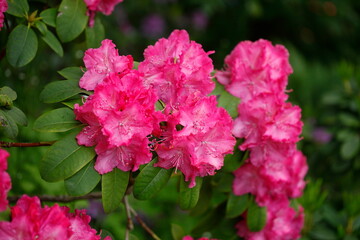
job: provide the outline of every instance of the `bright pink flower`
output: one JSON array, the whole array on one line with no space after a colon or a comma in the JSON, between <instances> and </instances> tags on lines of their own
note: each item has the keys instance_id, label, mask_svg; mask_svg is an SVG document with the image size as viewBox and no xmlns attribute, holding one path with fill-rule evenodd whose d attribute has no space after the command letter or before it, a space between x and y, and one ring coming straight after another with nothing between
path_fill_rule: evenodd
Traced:
<instances>
[{"instance_id":1,"label":"bright pink flower","mask_svg":"<svg viewBox=\"0 0 360 240\"><path fill-rule=\"evenodd\" d=\"M253 97L263 93L273 93L279 95L279 98L285 99L287 98L284 92L287 82L287 77L293 71L288 61L289 54L287 50L281 45L272 46L271 42L261 39L255 42L246 41L240 42L225 60L226 67L225 71L218 71L216 75L219 82L222 83L231 94L242 99L242 101L247 101Z\"/></svg>"},{"instance_id":2,"label":"bright pink flower","mask_svg":"<svg viewBox=\"0 0 360 240\"><path fill-rule=\"evenodd\" d=\"M5 0L0 0L0 31L3 26L4 18L4 12L6 12L8 7L7 1Z\"/></svg>"},{"instance_id":3,"label":"bright pink flower","mask_svg":"<svg viewBox=\"0 0 360 240\"><path fill-rule=\"evenodd\" d=\"M11 208L11 222L0 221L0 240L16 239L29 240L37 239L42 240L52 239L57 240L62 240L66 239L75 240L101 240L100 236L96 234L96 230L89 227L90 217L86 214L85 210L78 210L74 213L69 213L69 209L66 207L61 207L56 204L54 206L41 208L40 201L37 197L29 197L24 194L15 206Z\"/></svg>"},{"instance_id":4,"label":"bright pink flower","mask_svg":"<svg viewBox=\"0 0 360 240\"><path fill-rule=\"evenodd\" d=\"M106 15L110 15L114 9L115 5L116 5L124 0L84 0L89 10L94 11L99 11Z\"/></svg>"},{"instance_id":5,"label":"bright pink flower","mask_svg":"<svg viewBox=\"0 0 360 240\"><path fill-rule=\"evenodd\" d=\"M97 84L103 81L103 79L111 73L121 73L131 69L133 65L133 60L130 55L126 56L119 56L118 52L115 48L115 44L113 44L111 40L107 39L102 41L100 48L94 49L89 49L85 52L84 61L85 66L87 70L80 80L79 86L87 90L94 90Z\"/></svg>"},{"instance_id":6,"label":"bright pink flower","mask_svg":"<svg viewBox=\"0 0 360 240\"><path fill-rule=\"evenodd\" d=\"M138 170L139 166L150 162L152 157L149 146L149 139L135 135L131 140L131 141L128 145L114 146L110 144L105 142L98 145L95 149L98 156L95 164L95 168L100 174L104 174L111 171L116 167L123 171L134 171Z\"/></svg>"},{"instance_id":7,"label":"bright pink flower","mask_svg":"<svg viewBox=\"0 0 360 240\"><path fill-rule=\"evenodd\" d=\"M156 151L158 155L158 162L156 166L168 169L173 167L181 171L184 175L186 181L190 181L189 187L195 186L195 178L198 176L203 177L209 175L214 175L216 170L219 170L223 165L225 155L231 153L235 144L235 140L231 133L232 119L224 109L216 107L217 102L215 96L205 97L188 105L181 106L169 115L162 133L158 137L162 140L156 147Z\"/></svg>"},{"instance_id":8,"label":"bright pink flower","mask_svg":"<svg viewBox=\"0 0 360 240\"><path fill-rule=\"evenodd\" d=\"M171 33L168 39L162 38L153 46L149 46L144 52L144 61L139 64L139 71L144 73L147 85L154 88L159 98L166 104L175 107L183 102L182 99L195 92L199 92L203 96L209 94L214 88L214 84L211 80L210 74L213 69L212 60L207 56L213 52L206 53L203 49L201 45L193 41L190 41L188 33L184 30L176 30Z\"/></svg>"},{"instance_id":9,"label":"bright pink flower","mask_svg":"<svg viewBox=\"0 0 360 240\"><path fill-rule=\"evenodd\" d=\"M250 232L247 227L245 220L239 222L236 226L238 230L238 235L246 239L253 240L264 240L268 239L281 240L294 240L300 238L300 232L302 228L304 220L303 208L300 205L297 213L293 208L289 207L289 203L285 200L286 201L281 201L277 204L267 206L267 222L265 227L261 231L257 232Z\"/></svg>"},{"instance_id":10,"label":"bright pink flower","mask_svg":"<svg viewBox=\"0 0 360 240\"><path fill-rule=\"evenodd\" d=\"M0 149L0 211L2 211L6 209L8 204L7 198L7 194L8 192L11 188L11 180L9 174L6 172L7 168L7 158L9 157L9 153L6 151L2 149Z\"/></svg>"}]
</instances>

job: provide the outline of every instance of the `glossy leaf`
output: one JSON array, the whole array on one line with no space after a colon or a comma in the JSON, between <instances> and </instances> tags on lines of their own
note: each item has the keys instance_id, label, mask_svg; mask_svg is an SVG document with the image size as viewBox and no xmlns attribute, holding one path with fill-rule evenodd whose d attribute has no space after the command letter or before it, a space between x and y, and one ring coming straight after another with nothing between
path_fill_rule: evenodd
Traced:
<instances>
[{"instance_id":1,"label":"glossy leaf","mask_svg":"<svg viewBox=\"0 0 360 240\"><path fill-rule=\"evenodd\" d=\"M56 23L57 9L55 8L48 8L40 13L40 17L41 17L43 22L50 26L55 27L56 27Z\"/></svg>"},{"instance_id":2,"label":"glossy leaf","mask_svg":"<svg viewBox=\"0 0 360 240\"><path fill-rule=\"evenodd\" d=\"M247 218L246 222L248 229L252 232L258 232L262 230L266 223L267 214L266 209L266 207L259 207L256 203L252 202L249 207L247 213Z\"/></svg>"},{"instance_id":3,"label":"glossy leaf","mask_svg":"<svg viewBox=\"0 0 360 240\"><path fill-rule=\"evenodd\" d=\"M59 37L62 42L68 42L76 38L82 33L86 26L88 20L86 3L82 0L63 0L60 5L59 10L59 14L57 15L56 26L56 30Z\"/></svg>"},{"instance_id":4,"label":"glossy leaf","mask_svg":"<svg viewBox=\"0 0 360 240\"><path fill-rule=\"evenodd\" d=\"M7 9L6 13L19 17L25 17L27 14L29 10L28 0L7 0L8 5L8 9Z\"/></svg>"},{"instance_id":5,"label":"glossy leaf","mask_svg":"<svg viewBox=\"0 0 360 240\"><path fill-rule=\"evenodd\" d=\"M45 35L48 30L46 24L41 21L36 21L34 25L35 25L35 27L39 30L42 35Z\"/></svg>"},{"instance_id":6,"label":"glossy leaf","mask_svg":"<svg viewBox=\"0 0 360 240\"><path fill-rule=\"evenodd\" d=\"M61 44L54 34L50 31L47 30L44 35L41 36L41 37L46 44L56 53L60 56L62 57L63 55L63 49Z\"/></svg>"},{"instance_id":7,"label":"glossy leaf","mask_svg":"<svg viewBox=\"0 0 360 240\"><path fill-rule=\"evenodd\" d=\"M185 235L185 233L182 227L176 224L171 224L171 233L174 240L182 240Z\"/></svg>"},{"instance_id":8,"label":"glossy leaf","mask_svg":"<svg viewBox=\"0 0 360 240\"><path fill-rule=\"evenodd\" d=\"M102 199L103 207L106 213L112 212L113 211L120 206L123 197L126 191L128 185L130 173L129 172L125 172L120 170L114 167L113 171L110 172L102 175Z\"/></svg>"},{"instance_id":9,"label":"glossy leaf","mask_svg":"<svg viewBox=\"0 0 360 240\"><path fill-rule=\"evenodd\" d=\"M101 178L100 174L94 169L94 163L95 162L91 161L84 167L79 171L71 177L65 180L65 187L67 191L70 195L77 196L79 196L84 195L92 191L97 185L100 182Z\"/></svg>"},{"instance_id":10,"label":"glossy leaf","mask_svg":"<svg viewBox=\"0 0 360 240\"><path fill-rule=\"evenodd\" d=\"M78 80L64 80L60 81L56 81L52 82L45 86L44 90L41 92L40 97L41 101L42 101L46 103L54 103L63 101L72 97L82 92L78 85Z\"/></svg>"},{"instance_id":11,"label":"glossy leaf","mask_svg":"<svg viewBox=\"0 0 360 240\"><path fill-rule=\"evenodd\" d=\"M38 45L38 41L36 35L32 29L24 25L20 24L10 33L9 37L6 50L7 52L6 56L10 64L15 67L20 67L24 66L30 62L35 56L37 51Z\"/></svg>"},{"instance_id":12,"label":"glossy leaf","mask_svg":"<svg viewBox=\"0 0 360 240\"><path fill-rule=\"evenodd\" d=\"M231 117L235 118L238 114L237 108L240 102L240 99L232 95L225 90L224 86L219 83L216 80L216 87L211 94L213 95L217 95L218 97L218 106L221 107L225 108L227 110Z\"/></svg>"},{"instance_id":13,"label":"glossy leaf","mask_svg":"<svg viewBox=\"0 0 360 240\"><path fill-rule=\"evenodd\" d=\"M84 73L80 67L68 67L63 69L57 72L65 78L71 80L75 80L79 81L81 77L82 77Z\"/></svg>"},{"instance_id":14,"label":"glossy leaf","mask_svg":"<svg viewBox=\"0 0 360 240\"><path fill-rule=\"evenodd\" d=\"M173 171L173 169L166 169L158 167L153 166L155 160L154 160L141 170L140 174L136 178L133 191L134 197L140 200L146 200L151 198L157 193L166 185L170 178Z\"/></svg>"},{"instance_id":15,"label":"glossy leaf","mask_svg":"<svg viewBox=\"0 0 360 240\"><path fill-rule=\"evenodd\" d=\"M226 211L226 218L234 218L240 216L247 208L249 204L249 198L247 194L241 195L242 196L237 196L231 193L230 192L229 197L227 202Z\"/></svg>"},{"instance_id":16,"label":"glossy leaf","mask_svg":"<svg viewBox=\"0 0 360 240\"><path fill-rule=\"evenodd\" d=\"M18 108L14 106L12 106L12 108L8 110L4 110L5 113L9 116L18 124L24 126L26 126L28 123L26 115Z\"/></svg>"},{"instance_id":17,"label":"glossy leaf","mask_svg":"<svg viewBox=\"0 0 360 240\"><path fill-rule=\"evenodd\" d=\"M95 21L95 23L93 27L87 27L85 32L86 34L86 40L87 48L99 48L101 44L101 41L105 39L105 29L102 23L101 22L100 18L96 18Z\"/></svg>"},{"instance_id":18,"label":"glossy leaf","mask_svg":"<svg viewBox=\"0 0 360 240\"><path fill-rule=\"evenodd\" d=\"M9 87L5 86L1 88L0 89L0 94L3 94L9 96L9 98L13 101L17 99L17 93Z\"/></svg>"},{"instance_id":19,"label":"glossy leaf","mask_svg":"<svg viewBox=\"0 0 360 240\"><path fill-rule=\"evenodd\" d=\"M60 109L55 109L45 113L38 118L34 123L34 129L38 131L49 132L64 132L74 128L80 125L81 125L81 123L75 120L75 116L73 110L72 110L68 108L58 108Z\"/></svg>"},{"instance_id":20,"label":"glossy leaf","mask_svg":"<svg viewBox=\"0 0 360 240\"><path fill-rule=\"evenodd\" d=\"M15 139L18 133L18 128L14 120L7 114L4 111L0 110L0 135L4 135L6 137L13 139Z\"/></svg>"},{"instance_id":21,"label":"glossy leaf","mask_svg":"<svg viewBox=\"0 0 360 240\"><path fill-rule=\"evenodd\" d=\"M200 189L201 189L202 181L203 179L199 177L196 178L196 186L192 188L188 188L189 183L184 181L183 175L180 181L179 203L180 208L184 210L187 210L192 208L195 207L199 199Z\"/></svg>"},{"instance_id":22,"label":"glossy leaf","mask_svg":"<svg viewBox=\"0 0 360 240\"><path fill-rule=\"evenodd\" d=\"M86 147L78 145L75 138L79 131L73 131L57 142L49 148L42 160L40 166L40 172L43 179L50 182L60 181L70 177L76 173L88 163L95 157L95 152L93 148Z\"/></svg>"}]
</instances>

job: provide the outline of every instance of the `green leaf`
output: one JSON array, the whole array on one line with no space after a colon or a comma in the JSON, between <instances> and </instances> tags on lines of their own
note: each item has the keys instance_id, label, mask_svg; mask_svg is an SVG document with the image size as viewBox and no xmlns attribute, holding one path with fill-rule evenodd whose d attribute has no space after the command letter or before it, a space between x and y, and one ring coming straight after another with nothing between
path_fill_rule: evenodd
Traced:
<instances>
[{"instance_id":1,"label":"green leaf","mask_svg":"<svg viewBox=\"0 0 360 240\"><path fill-rule=\"evenodd\" d=\"M76 173L95 157L95 152L93 148L86 147L78 145L75 138L79 131L73 131L57 142L49 148L42 160L40 164L40 173L43 179L50 182L60 181L70 177Z\"/></svg>"},{"instance_id":2,"label":"green leaf","mask_svg":"<svg viewBox=\"0 0 360 240\"><path fill-rule=\"evenodd\" d=\"M13 139L15 139L18 133L18 128L14 120L7 114L4 111L0 110L0 135L4 135L6 137Z\"/></svg>"},{"instance_id":3,"label":"green leaf","mask_svg":"<svg viewBox=\"0 0 360 240\"><path fill-rule=\"evenodd\" d=\"M9 116L18 124L24 126L26 126L28 123L26 115L18 108L14 106L12 106L12 108L8 110L4 110L5 113Z\"/></svg>"},{"instance_id":4,"label":"green leaf","mask_svg":"<svg viewBox=\"0 0 360 240\"><path fill-rule=\"evenodd\" d=\"M122 199L126 191L128 185L130 173L129 172L125 172L120 170L114 167L113 171L110 172L102 175L102 199L103 207L105 212L108 213L113 211L120 206L121 202Z\"/></svg>"},{"instance_id":5,"label":"green leaf","mask_svg":"<svg viewBox=\"0 0 360 240\"><path fill-rule=\"evenodd\" d=\"M40 93L40 100L46 103L53 103L60 102L64 100L68 99L82 92L78 85L78 80L62 80L60 81L56 81L52 82L45 86L44 90Z\"/></svg>"},{"instance_id":6,"label":"green leaf","mask_svg":"<svg viewBox=\"0 0 360 240\"><path fill-rule=\"evenodd\" d=\"M6 12L6 13L19 17L26 17L29 10L28 0L7 0L8 4L8 8Z\"/></svg>"},{"instance_id":7,"label":"green leaf","mask_svg":"<svg viewBox=\"0 0 360 240\"><path fill-rule=\"evenodd\" d=\"M152 160L147 166L143 168L139 175L136 178L133 191L134 197L140 200L146 200L151 198L157 193L166 185L170 178L173 170L171 169L166 169L158 167L154 167L153 165L156 160Z\"/></svg>"},{"instance_id":8,"label":"green leaf","mask_svg":"<svg viewBox=\"0 0 360 240\"><path fill-rule=\"evenodd\" d=\"M68 107L72 109L74 109L74 105L77 104L82 105L83 103L83 102L82 98L78 98L76 99L69 99L71 100L64 102L60 102L63 104Z\"/></svg>"},{"instance_id":9,"label":"green leaf","mask_svg":"<svg viewBox=\"0 0 360 240\"><path fill-rule=\"evenodd\" d=\"M171 224L171 232L173 239L174 240L182 240L185 235L185 233L181 226L180 226L176 224Z\"/></svg>"},{"instance_id":10,"label":"green leaf","mask_svg":"<svg viewBox=\"0 0 360 240\"><path fill-rule=\"evenodd\" d=\"M210 231L224 221L225 205L226 204L220 204L214 209L209 210L205 216L201 218L199 222L194 227L191 232L192 235L201 235L205 232Z\"/></svg>"},{"instance_id":11,"label":"green leaf","mask_svg":"<svg viewBox=\"0 0 360 240\"><path fill-rule=\"evenodd\" d=\"M232 118L235 118L238 114L237 108L240 102L240 99L232 95L225 90L224 86L219 83L216 80L216 87L211 94L213 95L217 95L218 97L218 106L225 108Z\"/></svg>"},{"instance_id":12,"label":"green leaf","mask_svg":"<svg viewBox=\"0 0 360 240\"><path fill-rule=\"evenodd\" d=\"M206 177L203 181L202 186L200 192L199 199L195 207L191 209L190 214L190 216L197 216L201 215L207 211L210 207L213 194L213 189L212 181L208 178L207 180Z\"/></svg>"},{"instance_id":13,"label":"green leaf","mask_svg":"<svg viewBox=\"0 0 360 240\"><path fill-rule=\"evenodd\" d=\"M75 80L79 81L81 77L82 77L84 73L81 69L80 67L68 67L63 69L57 72L65 78L71 80Z\"/></svg>"},{"instance_id":14,"label":"green leaf","mask_svg":"<svg viewBox=\"0 0 360 240\"><path fill-rule=\"evenodd\" d=\"M195 207L198 201L203 178L197 177L196 180L196 186L192 188L189 188L188 185L189 183L184 181L184 177L182 174L182 177L180 181L179 204L180 208L184 210L187 210L192 208Z\"/></svg>"},{"instance_id":15,"label":"green leaf","mask_svg":"<svg viewBox=\"0 0 360 240\"><path fill-rule=\"evenodd\" d=\"M44 35L41 36L41 37L46 44L56 53L61 57L63 56L63 49L61 44L54 34L50 31L47 30Z\"/></svg>"},{"instance_id":16,"label":"green leaf","mask_svg":"<svg viewBox=\"0 0 360 240\"><path fill-rule=\"evenodd\" d=\"M79 196L84 195L92 191L100 181L101 177L99 173L94 169L94 163L95 162L91 161L84 167L79 171L71 177L67 179L64 181L67 192L71 195L75 196Z\"/></svg>"},{"instance_id":17,"label":"green leaf","mask_svg":"<svg viewBox=\"0 0 360 240\"><path fill-rule=\"evenodd\" d=\"M237 196L232 193L230 193L229 196L227 203L226 210L226 218L234 218L239 216L246 210L248 206L249 200L248 194L240 195L242 196Z\"/></svg>"},{"instance_id":18,"label":"green leaf","mask_svg":"<svg viewBox=\"0 0 360 240\"><path fill-rule=\"evenodd\" d=\"M36 21L35 23L35 27L39 30L42 35L45 35L48 30L46 24L41 21Z\"/></svg>"},{"instance_id":19,"label":"green leaf","mask_svg":"<svg viewBox=\"0 0 360 240\"><path fill-rule=\"evenodd\" d=\"M359 135L355 133L350 133L347 139L345 139L345 140L341 146L340 152L342 157L347 160L348 160L354 157L358 152L360 148L360 137Z\"/></svg>"},{"instance_id":20,"label":"green leaf","mask_svg":"<svg viewBox=\"0 0 360 240\"><path fill-rule=\"evenodd\" d=\"M87 9L85 2L82 0L63 0L59 8L59 14L57 15L56 26L57 33L59 37L62 42L68 42L76 38L82 33L86 26L88 20L88 16L86 15Z\"/></svg>"},{"instance_id":21,"label":"green leaf","mask_svg":"<svg viewBox=\"0 0 360 240\"><path fill-rule=\"evenodd\" d=\"M24 66L30 62L35 56L38 48L38 43L36 35L32 29L25 26L25 25L20 24L10 33L6 49L7 53L7 57L10 64L15 67L20 67Z\"/></svg>"},{"instance_id":22,"label":"green leaf","mask_svg":"<svg viewBox=\"0 0 360 240\"><path fill-rule=\"evenodd\" d=\"M55 8L50 8L45 10L40 13L40 17L41 17L43 22L50 26L55 27L56 27L56 23L57 9Z\"/></svg>"},{"instance_id":23,"label":"green leaf","mask_svg":"<svg viewBox=\"0 0 360 240\"><path fill-rule=\"evenodd\" d=\"M248 229L252 232L258 232L262 230L266 223L267 214L266 209L266 207L260 207L254 202L252 202L249 207L247 213L247 221L246 221Z\"/></svg>"},{"instance_id":24,"label":"green leaf","mask_svg":"<svg viewBox=\"0 0 360 240\"><path fill-rule=\"evenodd\" d=\"M100 47L101 41L105 39L105 30L103 25L101 22L100 18L96 18L95 21L95 23L93 27L87 27L85 32L86 36L86 40L87 48L96 48Z\"/></svg>"},{"instance_id":25,"label":"green leaf","mask_svg":"<svg viewBox=\"0 0 360 240\"><path fill-rule=\"evenodd\" d=\"M34 130L46 132L64 132L79 126L81 125L81 123L75 120L75 116L73 110L72 110L68 108L58 108L60 109L55 109L45 113L38 118L34 123Z\"/></svg>"},{"instance_id":26,"label":"green leaf","mask_svg":"<svg viewBox=\"0 0 360 240\"><path fill-rule=\"evenodd\" d=\"M10 99L11 100L13 101L17 99L17 93L9 87L5 86L1 88L0 89L0 94L2 94L7 95Z\"/></svg>"}]
</instances>

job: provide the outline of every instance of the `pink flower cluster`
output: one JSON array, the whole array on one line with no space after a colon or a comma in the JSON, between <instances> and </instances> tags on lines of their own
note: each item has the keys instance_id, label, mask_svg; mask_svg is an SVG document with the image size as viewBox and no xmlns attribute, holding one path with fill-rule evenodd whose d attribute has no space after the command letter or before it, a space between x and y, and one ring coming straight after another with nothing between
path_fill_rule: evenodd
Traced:
<instances>
[{"instance_id":1,"label":"pink flower cluster","mask_svg":"<svg viewBox=\"0 0 360 240\"><path fill-rule=\"evenodd\" d=\"M233 190L236 195L250 193L256 196L256 202L261 206L267 206L267 224L263 230L255 233L249 232L245 221L241 221L237 226L239 235L248 239L297 239L303 223L303 213L301 207L298 213L289 206L289 198L295 198L300 196L305 185L304 178L307 171L306 159L300 151L296 149L296 143L300 140L299 136L303 125L301 121L301 110L298 106L294 106L290 103L285 102L288 97L285 91L289 74L293 72L288 60L289 53L282 45L273 46L269 41L261 40L255 42L246 41L239 43L233 51L225 58L226 70L217 72L217 78L226 88L233 95L240 98L241 102L238 107L239 117L234 121L233 134L239 138L244 138L244 142L239 146L240 150L250 150L249 160L234 172L235 178L233 185Z\"/></svg>"},{"instance_id":2,"label":"pink flower cluster","mask_svg":"<svg viewBox=\"0 0 360 240\"><path fill-rule=\"evenodd\" d=\"M7 198L7 194L8 192L11 188L11 180L9 174L6 172L7 168L7 158L9 157L9 153L6 151L2 149L0 149L0 211L4 211L7 207L8 203Z\"/></svg>"},{"instance_id":3,"label":"pink flower cluster","mask_svg":"<svg viewBox=\"0 0 360 240\"><path fill-rule=\"evenodd\" d=\"M0 240L16 239L29 240L37 239L42 240L48 239L61 240L67 239L70 240L100 240L101 238L96 232L96 230L91 228L89 225L91 218L87 215L85 210L75 210L75 213L70 213L68 207L61 207L58 205L41 207L40 200L36 197L31 197L24 195L18 201L16 205L11 208L11 222L1 221L0 224ZM111 237L106 237L105 240L111 240Z\"/></svg>"},{"instance_id":4,"label":"pink flower cluster","mask_svg":"<svg viewBox=\"0 0 360 240\"><path fill-rule=\"evenodd\" d=\"M3 26L4 18L4 12L6 12L8 7L7 1L5 0L0 0L0 31Z\"/></svg>"},{"instance_id":5,"label":"pink flower cluster","mask_svg":"<svg viewBox=\"0 0 360 240\"><path fill-rule=\"evenodd\" d=\"M84 1L87 6L88 10L88 14L90 18L89 23L90 26L93 26L96 12L101 12L106 15L110 15L113 11L115 7L118 3L122 2L124 0L84 0Z\"/></svg>"},{"instance_id":6,"label":"pink flower cluster","mask_svg":"<svg viewBox=\"0 0 360 240\"><path fill-rule=\"evenodd\" d=\"M77 137L78 144L88 146L95 146L95 150L98 155L94 168L102 175L116 167L124 171L136 171L141 164L148 163L152 158L152 152L156 151L158 161L155 166L168 169L173 168L179 169L185 176L185 180L190 182L189 188L195 186L195 177L200 176L212 175L222 167L225 154L231 153L235 142L231 134L232 120L225 110L216 106L216 98L207 96L214 87L210 74L213 69L212 61L199 44L189 40L189 36L185 30L175 30L168 39L161 39L153 46L149 46L145 51L145 60L139 64L139 70L132 69L132 56L120 56L110 40L104 40L100 48L87 50L84 59L87 70L80 81L80 86L88 90L94 90L94 94L88 97L84 105L75 105L76 119L87 125ZM163 105L163 109L156 111L155 106L156 102Z\"/></svg>"}]
</instances>

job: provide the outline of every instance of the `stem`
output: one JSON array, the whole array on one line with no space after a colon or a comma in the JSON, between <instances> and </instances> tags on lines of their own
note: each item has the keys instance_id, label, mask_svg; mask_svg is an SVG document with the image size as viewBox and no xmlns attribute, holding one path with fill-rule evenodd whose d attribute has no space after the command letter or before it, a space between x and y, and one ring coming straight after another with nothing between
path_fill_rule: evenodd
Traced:
<instances>
[{"instance_id":1,"label":"stem","mask_svg":"<svg viewBox=\"0 0 360 240\"><path fill-rule=\"evenodd\" d=\"M53 145L56 141L41 142L29 143L24 143L8 142L0 141L0 147L6 148L15 147L36 147L45 146L49 146Z\"/></svg>"},{"instance_id":2,"label":"stem","mask_svg":"<svg viewBox=\"0 0 360 240\"><path fill-rule=\"evenodd\" d=\"M129 232L133 230L134 226L131 218L131 212L130 208L131 208L128 202L128 200L127 196L128 195L124 196L123 200L126 211L127 221L127 226L125 236L125 240L129 240Z\"/></svg>"},{"instance_id":3,"label":"stem","mask_svg":"<svg viewBox=\"0 0 360 240\"><path fill-rule=\"evenodd\" d=\"M131 212L139 223L144 230L155 240L161 240L146 224L139 216L136 211L129 206L129 208Z\"/></svg>"},{"instance_id":4,"label":"stem","mask_svg":"<svg viewBox=\"0 0 360 240\"><path fill-rule=\"evenodd\" d=\"M102 196L101 192L96 192L81 196L72 196L62 195L58 196L46 195L41 195L37 197L42 201L57 202L66 203L75 201L79 200L96 199L100 199L103 197ZM13 203L19 200L22 196L9 196L8 198L9 202Z\"/></svg>"}]
</instances>

